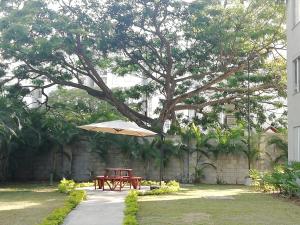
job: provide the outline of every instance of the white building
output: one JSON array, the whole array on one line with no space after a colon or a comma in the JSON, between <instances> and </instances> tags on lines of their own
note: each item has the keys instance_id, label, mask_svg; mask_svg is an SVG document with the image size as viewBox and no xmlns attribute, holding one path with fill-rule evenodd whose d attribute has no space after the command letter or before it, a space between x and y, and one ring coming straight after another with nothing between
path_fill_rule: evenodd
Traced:
<instances>
[{"instance_id":1,"label":"white building","mask_svg":"<svg viewBox=\"0 0 300 225\"><path fill-rule=\"evenodd\" d=\"M288 127L289 135L288 133L289 153L289 161L300 161L300 0L287 0L288 16L287 26L288 48L287 58L288 80Z\"/></svg>"}]
</instances>

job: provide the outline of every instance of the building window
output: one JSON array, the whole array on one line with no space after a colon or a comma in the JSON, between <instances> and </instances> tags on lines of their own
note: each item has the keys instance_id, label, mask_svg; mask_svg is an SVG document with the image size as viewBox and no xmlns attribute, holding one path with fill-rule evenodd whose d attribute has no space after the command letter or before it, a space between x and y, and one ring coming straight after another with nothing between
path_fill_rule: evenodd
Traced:
<instances>
[{"instance_id":1,"label":"building window","mask_svg":"<svg viewBox=\"0 0 300 225\"><path fill-rule=\"evenodd\" d=\"M295 25L300 22L300 0L294 0L294 25Z\"/></svg>"},{"instance_id":2,"label":"building window","mask_svg":"<svg viewBox=\"0 0 300 225\"><path fill-rule=\"evenodd\" d=\"M294 159L292 160L300 161L300 127L294 127Z\"/></svg>"},{"instance_id":3,"label":"building window","mask_svg":"<svg viewBox=\"0 0 300 225\"><path fill-rule=\"evenodd\" d=\"M300 91L300 57L299 57L293 61L294 67L294 82L293 80L294 86L294 92L297 93Z\"/></svg>"}]
</instances>

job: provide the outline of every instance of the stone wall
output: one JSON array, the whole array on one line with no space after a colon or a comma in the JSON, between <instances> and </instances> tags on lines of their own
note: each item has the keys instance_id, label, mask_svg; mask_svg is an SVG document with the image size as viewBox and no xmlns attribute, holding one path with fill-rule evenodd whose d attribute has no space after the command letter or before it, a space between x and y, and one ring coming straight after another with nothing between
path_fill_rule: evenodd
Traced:
<instances>
[{"instance_id":1,"label":"stone wall","mask_svg":"<svg viewBox=\"0 0 300 225\"><path fill-rule=\"evenodd\" d=\"M64 154L58 149L54 149L50 152L36 156L33 160L31 168L24 169L20 168L18 172L19 178L41 180L47 180L52 172L58 177L64 176L79 181L85 181L90 180L96 175L102 175L106 167L123 167L132 168L136 176L140 176L147 179L155 180L159 180L159 161L153 161L143 162L139 160L129 159L122 154L120 149L110 149L107 159L103 160L98 153L92 151L86 140L80 140L72 145L64 146ZM243 184L246 176L248 175L248 165L246 157L242 155L237 155L233 156L230 155L226 156L221 156L216 160L203 160L198 162L198 166L208 162L214 164L216 168L208 166L203 169L203 176L201 181L205 183ZM195 169L197 166L197 155L195 152L190 154L184 154L182 158L178 158L172 157L164 170L164 180L178 180L182 182L192 182L195 177ZM268 147L262 144L262 148L265 150L257 161L253 163L252 168L256 168L260 170L269 170L272 165L271 161L266 155L264 152L268 152L268 156L271 155L276 156L276 150L273 146ZM262 137L262 143L266 142Z\"/></svg>"}]
</instances>

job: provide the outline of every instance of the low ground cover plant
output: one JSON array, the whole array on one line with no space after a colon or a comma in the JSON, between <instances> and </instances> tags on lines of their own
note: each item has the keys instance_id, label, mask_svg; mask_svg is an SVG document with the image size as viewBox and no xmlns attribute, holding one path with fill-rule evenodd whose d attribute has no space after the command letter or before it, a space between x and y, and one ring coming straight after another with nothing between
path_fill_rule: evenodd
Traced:
<instances>
[{"instance_id":1,"label":"low ground cover plant","mask_svg":"<svg viewBox=\"0 0 300 225\"><path fill-rule=\"evenodd\" d=\"M89 182L75 183L76 182L72 180L68 180L64 178L60 181L60 182L58 186L58 190L62 193L68 193L76 188L87 187L94 186L94 184L93 182Z\"/></svg>"},{"instance_id":2,"label":"low ground cover plant","mask_svg":"<svg viewBox=\"0 0 300 225\"><path fill-rule=\"evenodd\" d=\"M162 182L162 185L157 189L155 189L143 192L138 192L139 197L140 196L151 195L160 195L174 193L179 191L180 189L180 184L176 181L173 180L166 183L164 182Z\"/></svg>"},{"instance_id":3,"label":"low ground cover plant","mask_svg":"<svg viewBox=\"0 0 300 225\"><path fill-rule=\"evenodd\" d=\"M75 189L76 185L76 183L72 180L68 180L64 178L60 181L60 182L58 186L58 188L59 192L68 194L69 193Z\"/></svg>"},{"instance_id":4,"label":"low ground cover plant","mask_svg":"<svg viewBox=\"0 0 300 225\"><path fill-rule=\"evenodd\" d=\"M168 194L172 193L177 192L180 190L180 185L178 182L174 181L170 181L166 183L162 181L162 186L157 189L155 189L143 192L139 191L130 191L125 200L125 207L124 214L125 216L123 221L123 225L136 225L138 224L136 216L138 211L138 204L137 199L138 201L138 196L153 195L157 195ZM147 186L155 185L159 185L159 182L153 181L144 181L143 180L142 185Z\"/></svg>"},{"instance_id":5,"label":"low ground cover plant","mask_svg":"<svg viewBox=\"0 0 300 225\"><path fill-rule=\"evenodd\" d=\"M147 180L142 180L141 183L142 186L146 186L159 185L159 182L155 181Z\"/></svg>"},{"instance_id":6,"label":"low ground cover plant","mask_svg":"<svg viewBox=\"0 0 300 225\"><path fill-rule=\"evenodd\" d=\"M274 191L272 192L277 192L285 196L291 197L300 196L300 163L293 162L293 163L285 165L276 165L273 171L262 174L255 170L250 170L250 176L253 182L252 183L255 188L267 192Z\"/></svg>"},{"instance_id":7,"label":"low ground cover plant","mask_svg":"<svg viewBox=\"0 0 300 225\"><path fill-rule=\"evenodd\" d=\"M76 188L87 187L89 187L94 186L94 182L82 182L80 183L76 183Z\"/></svg>"},{"instance_id":8,"label":"low ground cover plant","mask_svg":"<svg viewBox=\"0 0 300 225\"><path fill-rule=\"evenodd\" d=\"M135 225L139 224L137 222L136 216L138 211L138 204L137 199L138 195L136 191L130 191L125 200L125 206L124 215L123 225Z\"/></svg>"},{"instance_id":9,"label":"low ground cover plant","mask_svg":"<svg viewBox=\"0 0 300 225\"><path fill-rule=\"evenodd\" d=\"M69 180L63 179L58 186L58 190L63 193L69 194L69 195L63 207L56 209L49 215L48 215L40 225L59 225L63 223L65 217L69 214L71 210L75 208L82 200L86 199L86 192L83 190L75 190L76 186L76 184L73 180Z\"/></svg>"}]
</instances>

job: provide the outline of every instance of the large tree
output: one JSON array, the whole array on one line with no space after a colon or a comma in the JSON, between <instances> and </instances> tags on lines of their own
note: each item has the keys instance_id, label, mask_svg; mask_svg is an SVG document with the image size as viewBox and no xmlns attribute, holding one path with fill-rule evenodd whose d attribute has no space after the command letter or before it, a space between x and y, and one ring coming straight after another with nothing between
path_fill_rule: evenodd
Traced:
<instances>
[{"instance_id":1,"label":"large tree","mask_svg":"<svg viewBox=\"0 0 300 225\"><path fill-rule=\"evenodd\" d=\"M252 77L249 91L255 98L260 91L270 93L261 100L270 104L278 96L286 85L282 81L282 70L275 71L266 64L278 65L281 55L280 50L285 47L284 23L285 19L285 7L274 0L252 0L245 4L240 1L222 4L218 1L200 0L190 4L177 0L162 0L158 1L142 0L119 0L103 1L93 0L71 1L60 0L52 1L23 0L7 1L1 0L1 7L0 36L0 49L3 60L14 67L13 76L17 82L16 87L24 86L33 89L39 88L44 89L56 84L82 89L89 94L114 106L121 114L140 125L161 131L164 123L167 119L176 120L176 111L192 109L200 113L207 107L241 101L247 97L246 71L249 67ZM101 77L101 69L109 69L116 74L123 76L134 74L145 79L146 84L135 86L126 90L114 91L107 86ZM138 107L132 107L128 102L129 97L140 101L143 95L152 95L160 97L160 105L155 116L151 118L143 113ZM88 77L95 82L96 88L89 87L82 82L82 77ZM23 80L31 80L32 84L25 86Z\"/></svg>"}]
</instances>

